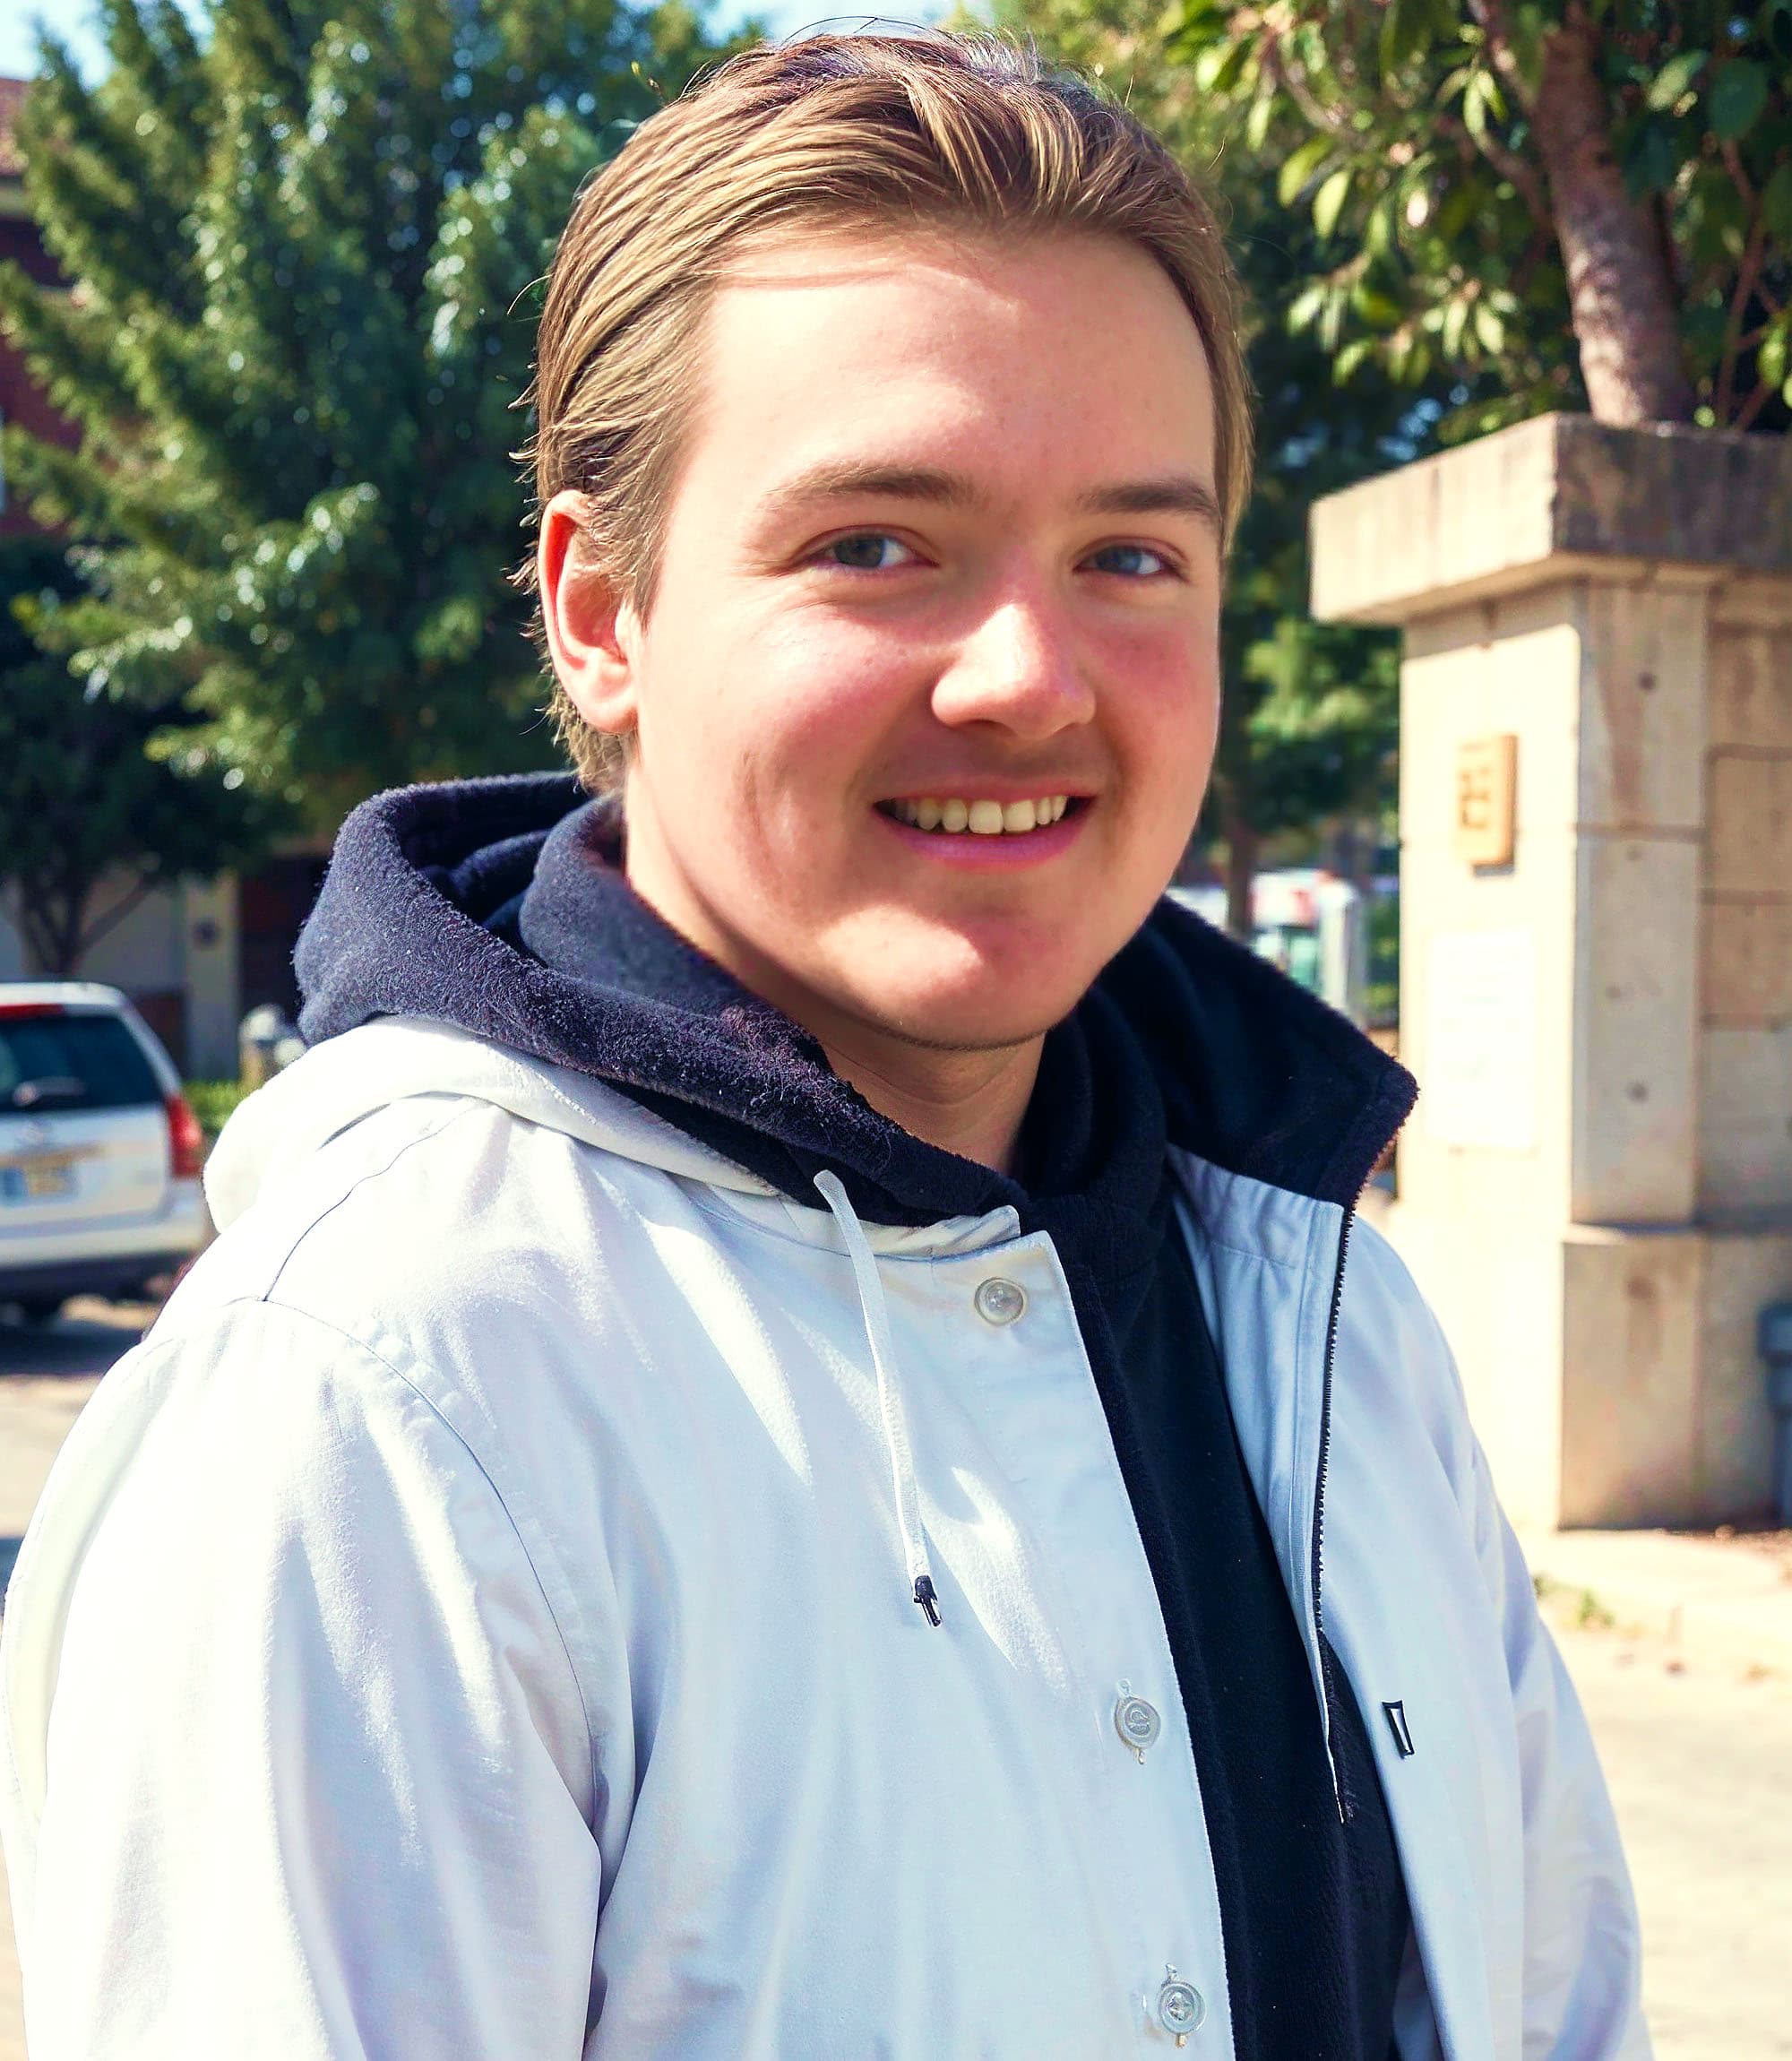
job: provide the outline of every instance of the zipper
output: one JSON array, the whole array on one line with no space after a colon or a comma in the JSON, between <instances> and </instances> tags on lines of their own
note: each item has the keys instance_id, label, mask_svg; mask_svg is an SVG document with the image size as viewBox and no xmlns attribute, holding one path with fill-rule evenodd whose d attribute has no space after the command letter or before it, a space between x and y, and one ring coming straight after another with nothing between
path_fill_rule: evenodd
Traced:
<instances>
[{"instance_id":1,"label":"zipper","mask_svg":"<svg viewBox=\"0 0 1792 2061\"><path fill-rule=\"evenodd\" d=\"M1333 1370L1346 1262L1357 1209L1353 1203L1343 1213L1322 1364L1321 1428L1311 1549L1311 1578L1314 1631L1324 1709L1328 1757L1340 1824L1348 1824L1353 1814L1342 1790L1334 1746L1335 1696L1328 1652L1324 1643L1322 1582L1325 1486L1329 1454Z\"/></svg>"}]
</instances>

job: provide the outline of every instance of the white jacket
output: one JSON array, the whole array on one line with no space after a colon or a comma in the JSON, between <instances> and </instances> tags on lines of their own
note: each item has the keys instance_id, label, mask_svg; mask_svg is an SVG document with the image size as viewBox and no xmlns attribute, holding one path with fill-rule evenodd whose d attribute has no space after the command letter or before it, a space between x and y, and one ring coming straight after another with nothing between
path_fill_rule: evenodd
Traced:
<instances>
[{"instance_id":1,"label":"white jacket","mask_svg":"<svg viewBox=\"0 0 1792 2061\"><path fill-rule=\"evenodd\" d=\"M1097 2060L1175 2051L1173 1969L1191 2057L1232 2055L1220 1921L1198 1785L1158 1599L1054 1249L1007 1212L909 1230L859 1224L839 1191L799 1207L597 1082L442 1028L387 1021L330 1040L244 1107L213 1159L211 1200L228 1231L90 1403L58 1460L22 1553L5 1614L4 1816L33 2061L852 2061ZM1391 1249L1359 1226L1341 1279L1328 1420L1324 1386L1343 1213L1178 1154L1186 1226L1244 1451L1316 1674L1321 1481L1323 1623L1369 1722L1415 1918L1397 2024L1403 2061L1631 2061L1643 2056L1633 1907L1592 1746L1470 1430L1443 1339ZM1154 1706L1161 1732L1139 1754L1114 1721L1123 1692ZM937 1584L939 1630L914 1607L917 1565Z\"/></svg>"}]
</instances>

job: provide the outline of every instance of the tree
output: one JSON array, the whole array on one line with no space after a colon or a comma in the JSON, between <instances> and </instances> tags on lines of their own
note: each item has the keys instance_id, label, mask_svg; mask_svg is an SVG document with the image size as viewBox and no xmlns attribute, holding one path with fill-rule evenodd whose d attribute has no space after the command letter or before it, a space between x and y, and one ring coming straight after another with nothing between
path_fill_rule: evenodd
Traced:
<instances>
[{"instance_id":1,"label":"tree","mask_svg":"<svg viewBox=\"0 0 1792 2061\"><path fill-rule=\"evenodd\" d=\"M306 806L319 823L379 783L547 762L538 664L508 571L521 552L521 496L509 449L526 431L513 407L527 381L537 289L580 180L714 49L682 0L643 12L616 0L215 0L198 35L175 0L103 0L111 71L90 89L53 39L20 122L29 197L73 292L49 292L0 267L0 316L83 440L69 453L6 432L5 461L40 516L92 544L86 589L42 626L93 694L200 717L184 748Z\"/></svg>"},{"instance_id":2,"label":"tree","mask_svg":"<svg viewBox=\"0 0 1792 2061\"><path fill-rule=\"evenodd\" d=\"M1792 410L1792 0L1388 0L1373 7L1314 0L1180 0L1171 51L1253 143L1280 160L1279 198L1305 202L1331 261L1289 304L1288 319L1338 356L1344 375L1373 359L1400 377L1424 380L1438 367L1496 376L1502 392L1465 411L1452 427L1473 431L1553 407L1589 406L1599 419L1785 430Z\"/></svg>"},{"instance_id":3,"label":"tree","mask_svg":"<svg viewBox=\"0 0 1792 2061\"><path fill-rule=\"evenodd\" d=\"M156 888L186 876L208 877L256 857L275 821L238 775L183 748L182 732L195 720L177 704L159 706L89 693L36 638L79 591L79 580L59 545L33 538L0 545L0 883L11 888L24 939L39 969L55 978L74 975L88 950ZM96 893L104 880L120 890L99 910Z\"/></svg>"}]
</instances>

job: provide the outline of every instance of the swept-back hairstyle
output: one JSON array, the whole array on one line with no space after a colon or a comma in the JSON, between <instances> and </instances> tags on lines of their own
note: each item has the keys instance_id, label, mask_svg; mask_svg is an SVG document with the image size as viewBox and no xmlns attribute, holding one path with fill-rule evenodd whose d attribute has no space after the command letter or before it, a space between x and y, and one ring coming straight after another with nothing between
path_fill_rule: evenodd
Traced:
<instances>
[{"instance_id":1,"label":"swept-back hairstyle","mask_svg":"<svg viewBox=\"0 0 1792 2061\"><path fill-rule=\"evenodd\" d=\"M1249 392L1238 330L1235 279L1212 209L1171 152L1125 110L1085 82L995 39L935 34L819 36L740 54L642 124L615 159L583 185L556 251L537 341L534 436L521 457L531 466L537 508L567 487L584 496L582 559L599 565L643 617L651 607L667 511L697 375L703 319L711 292L749 248L795 233L843 228L943 228L997 233L1064 229L1103 234L1135 245L1160 264L1185 302L1205 346L1216 402L1217 497L1228 542L1248 490L1251 464ZM557 687L553 714L582 778L596 788L615 779L616 741L591 729ZM532 584L533 556L518 579Z\"/></svg>"}]
</instances>

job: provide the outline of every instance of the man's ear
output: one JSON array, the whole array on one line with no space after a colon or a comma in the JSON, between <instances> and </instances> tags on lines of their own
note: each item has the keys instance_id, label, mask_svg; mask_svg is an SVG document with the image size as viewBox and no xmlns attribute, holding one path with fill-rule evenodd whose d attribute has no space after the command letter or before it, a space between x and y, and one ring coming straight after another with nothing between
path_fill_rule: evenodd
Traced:
<instances>
[{"instance_id":1,"label":"man's ear","mask_svg":"<svg viewBox=\"0 0 1792 2061\"><path fill-rule=\"evenodd\" d=\"M582 716L596 729L620 736L635 729L639 621L615 582L577 549L585 512L584 496L569 488L556 493L543 509L538 528L538 591L549 653L557 677Z\"/></svg>"}]
</instances>

